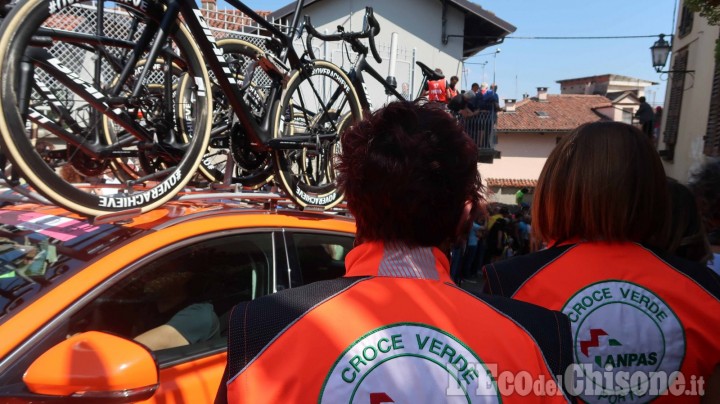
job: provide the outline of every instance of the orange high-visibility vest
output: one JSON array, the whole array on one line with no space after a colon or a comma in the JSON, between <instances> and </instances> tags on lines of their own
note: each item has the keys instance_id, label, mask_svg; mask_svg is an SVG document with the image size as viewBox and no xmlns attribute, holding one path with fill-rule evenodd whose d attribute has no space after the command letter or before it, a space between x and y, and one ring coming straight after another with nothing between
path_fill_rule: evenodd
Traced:
<instances>
[{"instance_id":1,"label":"orange high-visibility vest","mask_svg":"<svg viewBox=\"0 0 720 404\"><path fill-rule=\"evenodd\" d=\"M675 257L660 255L635 243L583 243L561 246L485 266L486 291L561 311L569 317L573 331L573 349L576 360L585 370L580 379L599 388L579 394L582 400L593 403L624 402L646 402L655 397L654 403L699 401L700 377L706 383L713 369L720 361L720 278L705 266ZM643 392L645 376L657 376L656 382L678 370L682 376L664 378L666 386ZM616 379L621 372L636 376L637 392L627 392ZM597 374L608 379L598 381Z\"/></svg>"},{"instance_id":2,"label":"orange high-visibility vest","mask_svg":"<svg viewBox=\"0 0 720 404\"><path fill-rule=\"evenodd\" d=\"M339 279L317 282L237 305L231 314L227 367L217 402L246 403L376 403L501 402L527 402L529 393L533 402L568 402L568 397L561 391L552 375L560 374L571 362L569 323L565 316L533 305L491 296L478 297L455 286L450 278L448 259L436 248L408 248L402 245L374 242L361 244L346 257L347 276ZM507 375L519 375L529 381L542 381L549 390L541 397L535 397L532 389L508 392ZM505 377L500 385L500 374Z\"/></svg>"},{"instance_id":3,"label":"orange high-visibility vest","mask_svg":"<svg viewBox=\"0 0 720 404\"><path fill-rule=\"evenodd\" d=\"M428 90L428 101L433 101L438 102L447 103L446 86L446 82L444 78L439 80L432 80L427 82Z\"/></svg>"}]
</instances>

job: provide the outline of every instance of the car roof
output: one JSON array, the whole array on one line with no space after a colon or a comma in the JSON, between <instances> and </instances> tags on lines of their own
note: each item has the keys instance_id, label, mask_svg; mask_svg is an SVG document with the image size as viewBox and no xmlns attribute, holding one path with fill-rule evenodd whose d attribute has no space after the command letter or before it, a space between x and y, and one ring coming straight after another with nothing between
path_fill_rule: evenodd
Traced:
<instances>
[{"instance_id":1,"label":"car roof","mask_svg":"<svg viewBox=\"0 0 720 404\"><path fill-rule=\"evenodd\" d=\"M147 233L166 229L193 221L230 215L236 217L241 216L243 220L235 220L234 228L309 228L346 233L355 233L354 221L342 207L328 212L301 211L293 208L288 200L275 193L215 193L185 192L160 207L145 213L127 211L94 218L88 218L54 205L31 202L18 202L0 207L0 229L6 234L25 235L39 240L50 237L63 246L65 251L73 251L75 257L86 261L108 249Z\"/></svg>"},{"instance_id":2,"label":"car roof","mask_svg":"<svg viewBox=\"0 0 720 404\"><path fill-rule=\"evenodd\" d=\"M18 222L51 225L53 220L61 222L74 222L76 226L64 226L71 236L80 231L87 231L90 226L98 226L108 224L136 229L149 230L164 228L196 218L222 214L261 215L274 214L314 220L321 219L331 219L354 223L343 203L331 211L297 210L290 200L276 193L262 192L228 192L224 193L184 192L160 207L145 213L129 210L92 218L82 216L55 205L30 202L25 199L0 207L0 223L11 224ZM86 227L77 226L78 222L83 223Z\"/></svg>"}]
</instances>

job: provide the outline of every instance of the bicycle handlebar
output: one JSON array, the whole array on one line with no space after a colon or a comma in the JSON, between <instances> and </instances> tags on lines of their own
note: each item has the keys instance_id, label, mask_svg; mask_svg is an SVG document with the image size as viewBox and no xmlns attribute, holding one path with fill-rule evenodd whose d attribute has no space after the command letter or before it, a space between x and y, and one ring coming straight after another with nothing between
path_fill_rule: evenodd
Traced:
<instances>
[{"instance_id":1,"label":"bicycle handlebar","mask_svg":"<svg viewBox=\"0 0 720 404\"><path fill-rule=\"evenodd\" d=\"M366 12L365 19L367 22L367 26L362 32L343 32L341 26L338 27L340 32L336 34L322 34L313 27L309 15L304 15L304 26L308 34L306 38L306 45L309 55L313 60L315 57L311 43L312 37L316 37L325 41L344 41L350 43L355 51L367 55L368 48L360 43L359 39L368 38L370 51L377 62L381 64L382 60L376 48L374 38L380 31L379 22L375 19L372 7L366 7Z\"/></svg>"}]
</instances>

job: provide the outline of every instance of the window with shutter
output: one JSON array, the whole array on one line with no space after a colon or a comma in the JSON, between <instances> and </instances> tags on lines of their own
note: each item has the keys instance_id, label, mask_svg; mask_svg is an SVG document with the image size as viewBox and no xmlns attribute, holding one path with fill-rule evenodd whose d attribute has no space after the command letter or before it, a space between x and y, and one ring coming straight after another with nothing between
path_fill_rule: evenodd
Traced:
<instances>
[{"instance_id":1,"label":"window with shutter","mask_svg":"<svg viewBox=\"0 0 720 404\"><path fill-rule=\"evenodd\" d=\"M704 146L704 154L711 157L720 157L720 63L716 62L715 66L712 90L710 102L707 129Z\"/></svg>"},{"instance_id":2,"label":"window with shutter","mask_svg":"<svg viewBox=\"0 0 720 404\"><path fill-rule=\"evenodd\" d=\"M683 37L690 33L692 29L694 17L694 12L689 9L686 5L683 5L681 13L680 23L678 27L678 34L679 38Z\"/></svg>"},{"instance_id":3,"label":"window with shutter","mask_svg":"<svg viewBox=\"0 0 720 404\"><path fill-rule=\"evenodd\" d=\"M667 115L663 139L666 145L666 149L660 155L667 160L673 160L674 150L679 130L679 125L685 81L685 74L680 74L671 75L670 94L669 103L666 111ZM688 56L688 50L686 48L676 52L672 69L674 71L682 71L687 70Z\"/></svg>"}]
</instances>

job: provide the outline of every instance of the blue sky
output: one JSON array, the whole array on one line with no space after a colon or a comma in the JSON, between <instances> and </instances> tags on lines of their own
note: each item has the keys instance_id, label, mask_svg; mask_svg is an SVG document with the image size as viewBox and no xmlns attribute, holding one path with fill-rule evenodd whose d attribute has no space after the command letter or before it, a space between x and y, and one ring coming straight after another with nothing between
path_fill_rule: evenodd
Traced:
<instances>
[{"instance_id":1,"label":"blue sky","mask_svg":"<svg viewBox=\"0 0 720 404\"><path fill-rule=\"evenodd\" d=\"M548 87L550 93L560 93L557 80L610 73L630 76L660 83L649 88L646 95L650 103L663 104L668 76L656 73L652 67L649 48L658 38L570 40L536 40L507 38L499 47L502 51L494 56L494 48L488 48L479 55L467 60L467 82L493 81L493 66L501 98L520 98L524 92L534 96L537 87ZM668 34L672 33L674 11L677 0L606 0L602 2L586 0L475 0L476 3L517 27L517 31L510 36L624 36ZM257 10L274 10L287 4L289 0L245 0L246 4ZM483 66L477 63L486 62L483 81Z\"/></svg>"}]
</instances>

